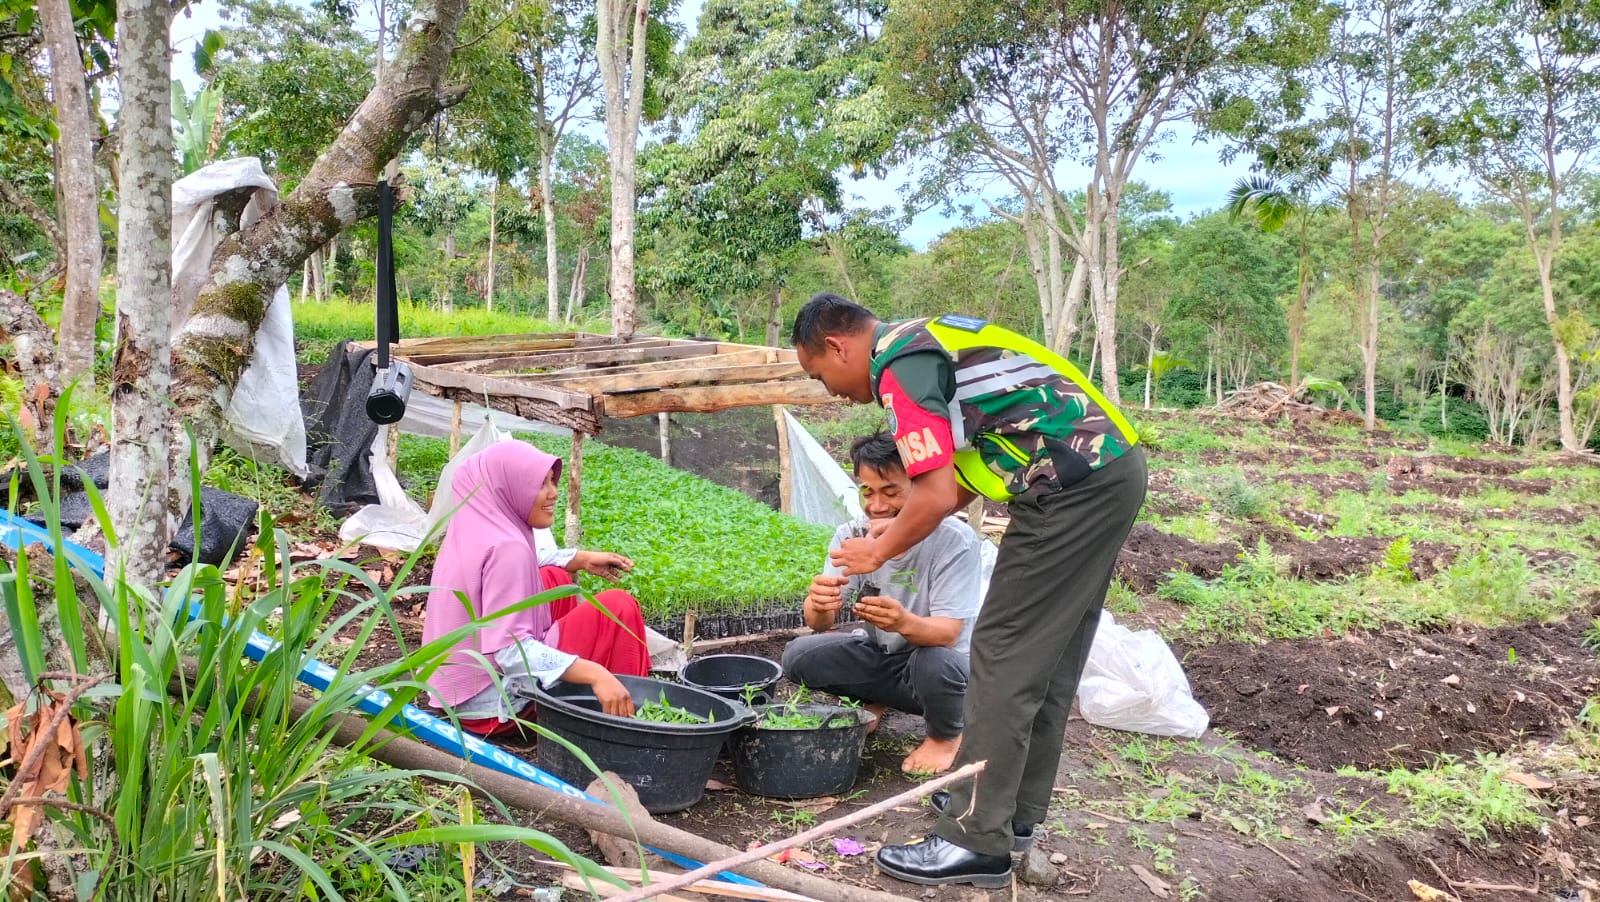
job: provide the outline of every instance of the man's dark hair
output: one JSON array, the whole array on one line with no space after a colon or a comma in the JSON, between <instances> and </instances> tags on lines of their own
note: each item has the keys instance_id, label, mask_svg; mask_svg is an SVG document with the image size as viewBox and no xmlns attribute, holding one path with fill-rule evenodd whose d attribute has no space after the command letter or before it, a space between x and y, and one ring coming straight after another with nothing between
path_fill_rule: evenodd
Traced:
<instances>
[{"instance_id":1,"label":"man's dark hair","mask_svg":"<svg viewBox=\"0 0 1600 902\"><path fill-rule=\"evenodd\" d=\"M854 470L858 475L863 466L869 467L881 473L887 473L904 470L904 465L894 440L888 433L881 432L859 438L850 447L850 456Z\"/></svg>"},{"instance_id":2,"label":"man's dark hair","mask_svg":"<svg viewBox=\"0 0 1600 902\"><path fill-rule=\"evenodd\" d=\"M825 292L816 294L801 308L795 320L790 342L796 347L803 347L811 352L822 349L825 337L844 334L856 334L877 318L866 308L835 294Z\"/></svg>"}]
</instances>

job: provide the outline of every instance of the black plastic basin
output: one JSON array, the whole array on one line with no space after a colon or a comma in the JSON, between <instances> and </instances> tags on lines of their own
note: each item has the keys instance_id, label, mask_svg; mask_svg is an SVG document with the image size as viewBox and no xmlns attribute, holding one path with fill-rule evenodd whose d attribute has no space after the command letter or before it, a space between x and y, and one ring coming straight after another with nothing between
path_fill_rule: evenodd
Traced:
<instances>
[{"instance_id":1,"label":"black plastic basin","mask_svg":"<svg viewBox=\"0 0 1600 902\"><path fill-rule=\"evenodd\" d=\"M859 708L814 704L802 704L793 706L775 705L756 708L750 725L743 727L730 739L736 778L742 791L755 795L787 799L812 798L844 792L854 785L871 716ZM811 728L762 728L759 719L768 710L783 714L815 715L821 725Z\"/></svg>"},{"instance_id":2,"label":"black plastic basin","mask_svg":"<svg viewBox=\"0 0 1600 902\"><path fill-rule=\"evenodd\" d=\"M777 662L760 656L733 654L698 656L683 667L679 677L684 683L732 700L759 705L771 701L771 691L782 677L782 666Z\"/></svg>"},{"instance_id":3,"label":"black plastic basin","mask_svg":"<svg viewBox=\"0 0 1600 902\"><path fill-rule=\"evenodd\" d=\"M711 770L727 736L754 717L746 706L696 688L647 678L618 675L637 705L664 700L673 705L710 721L706 723L682 724L653 722L604 714L589 686L558 681L547 689L535 689L536 717L538 725L562 737L585 752L602 771L613 771L635 789L643 806L652 814L670 813L690 807L702 798ZM560 743L542 736L538 743L538 766L581 789L597 775Z\"/></svg>"}]
</instances>

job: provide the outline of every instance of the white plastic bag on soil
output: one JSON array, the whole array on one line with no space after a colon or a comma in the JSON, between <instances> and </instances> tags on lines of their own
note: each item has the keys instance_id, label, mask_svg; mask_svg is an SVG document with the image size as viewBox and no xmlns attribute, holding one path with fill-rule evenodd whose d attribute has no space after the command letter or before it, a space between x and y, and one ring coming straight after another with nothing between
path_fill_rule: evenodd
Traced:
<instances>
[{"instance_id":1,"label":"white plastic bag on soil","mask_svg":"<svg viewBox=\"0 0 1600 902\"><path fill-rule=\"evenodd\" d=\"M1085 720L1098 726L1156 735L1199 738L1209 725L1209 715L1194 698L1181 665L1162 637L1152 630L1132 631L1116 623L1112 613L1102 610L1100 623L1078 691L1079 708Z\"/></svg>"},{"instance_id":2,"label":"white plastic bag on soil","mask_svg":"<svg viewBox=\"0 0 1600 902\"><path fill-rule=\"evenodd\" d=\"M228 443L246 453L273 460L302 479L308 474L306 429L301 410L291 311L287 289L280 285L272 296L257 334L254 354L237 385L225 416ZM241 189L252 192L238 223L241 228L251 225L278 204L278 191L255 157L245 157L209 165L173 183L172 324L174 336L184 327L196 297L209 278L213 251L225 236L215 227L215 198Z\"/></svg>"}]
</instances>

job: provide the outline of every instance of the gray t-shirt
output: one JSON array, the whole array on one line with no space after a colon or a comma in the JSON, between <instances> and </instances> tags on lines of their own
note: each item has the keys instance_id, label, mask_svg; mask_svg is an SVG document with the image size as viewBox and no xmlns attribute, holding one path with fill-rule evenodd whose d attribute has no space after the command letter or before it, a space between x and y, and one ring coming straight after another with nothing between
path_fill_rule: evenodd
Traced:
<instances>
[{"instance_id":1,"label":"gray t-shirt","mask_svg":"<svg viewBox=\"0 0 1600 902\"><path fill-rule=\"evenodd\" d=\"M878 595L894 598L908 611L919 616L935 616L965 620L963 631L951 648L962 653L968 653L972 629L982 600L979 594L981 561L976 537L964 522L948 516L931 534L902 555L889 561L871 574L852 576L843 591L845 606L838 615L843 619L854 616L849 607L861 586L870 583L878 587ZM868 635L886 652L906 651L910 643L902 636L864 623ZM862 519L839 526L830 544L830 553L852 535L865 535L866 521ZM827 559L823 573L838 576L843 572Z\"/></svg>"}]
</instances>

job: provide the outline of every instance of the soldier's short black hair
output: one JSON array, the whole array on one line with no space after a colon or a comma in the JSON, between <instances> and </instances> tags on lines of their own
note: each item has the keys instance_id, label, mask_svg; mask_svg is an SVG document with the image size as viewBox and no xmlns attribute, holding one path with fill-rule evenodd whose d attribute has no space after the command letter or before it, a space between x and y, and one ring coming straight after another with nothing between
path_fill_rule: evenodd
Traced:
<instances>
[{"instance_id":1,"label":"soldier's short black hair","mask_svg":"<svg viewBox=\"0 0 1600 902\"><path fill-rule=\"evenodd\" d=\"M802 347L811 352L820 351L827 336L857 333L871 324L876 318L869 309L835 294L823 292L815 294L801 309L795 320L791 337L792 344L797 348Z\"/></svg>"},{"instance_id":2,"label":"soldier's short black hair","mask_svg":"<svg viewBox=\"0 0 1600 902\"><path fill-rule=\"evenodd\" d=\"M855 473L859 474L863 466L869 467L881 473L904 471L904 464L892 436L885 432L880 432L856 439L849 451Z\"/></svg>"}]
</instances>

